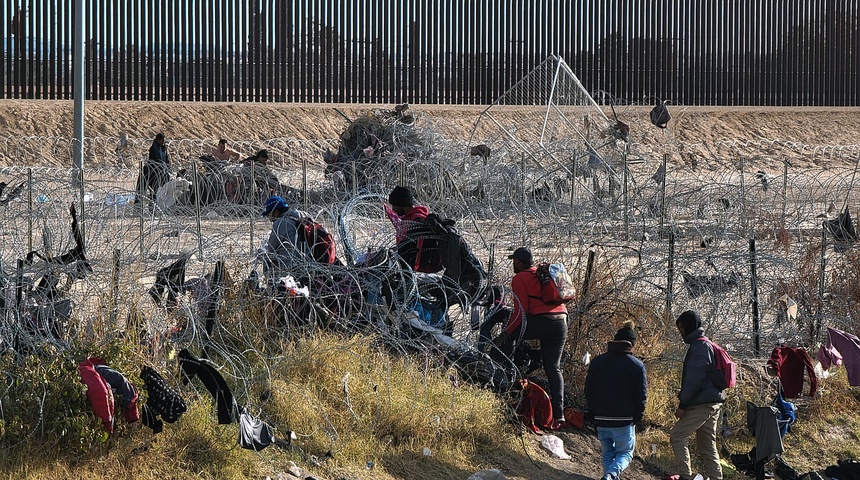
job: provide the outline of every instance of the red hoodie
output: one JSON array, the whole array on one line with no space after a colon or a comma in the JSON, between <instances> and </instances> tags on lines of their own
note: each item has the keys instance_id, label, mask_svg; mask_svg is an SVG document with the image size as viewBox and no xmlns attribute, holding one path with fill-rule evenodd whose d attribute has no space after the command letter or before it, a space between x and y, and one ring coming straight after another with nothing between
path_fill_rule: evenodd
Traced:
<instances>
[{"instance_id":1,"label":"red hoodie","mask_svg":"<svg viewBox=\"0 0 860 480\"><path fill-rule=\"evenodd\" d=\"M401 216L399 215L387 205L384 205L386 214L394 226L396 242L400 248L405 240L414 240L416 251L415 258L411 265L414 272L435 273L442 269L442 265L437 262L426 262L422 267L422 254L425 244L425 238L418 236L415 238L409 238L409 232L413 223L426 219L430 213L428 207L419 205L414 206Z\"/></svg>"},{"instance_id":2,"label":"red hoodie","mask_svg":"<svg viewBox=\"0 0 860 480\"><path fill-rule=\"evenodd\" d=\"M817 378L809 354L805 349L789 347L784 344L782 344L773 350L770 358L767 363L774 368L781 382L785 398L794 398L802 394L804 379L804 367L810 378L810 396L814 396L817 389Z\"/></svg>"}]
</instances>

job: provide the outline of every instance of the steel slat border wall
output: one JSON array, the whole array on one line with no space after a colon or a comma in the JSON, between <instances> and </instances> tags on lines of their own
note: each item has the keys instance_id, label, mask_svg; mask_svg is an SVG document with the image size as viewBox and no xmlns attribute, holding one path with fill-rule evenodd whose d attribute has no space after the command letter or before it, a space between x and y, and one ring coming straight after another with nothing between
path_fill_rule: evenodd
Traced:
<instances>
[{"instance_id":1,"label":"steel slat border wall","mask_svg":"<svg viewBox=\"0 0 860 480\"><path fill-rule=\"evenodd\" d=\"M619 101L650 103L662 98L689 105L860 105L860 13L857 0L814 0L802 3L767 0L397 0L292 1L260 0L0 0L0 37L3 47L0 69L0 98L72 99L72 54L74 1L85 2L86 98L112 100L411 103L491 103L552 53L563 57L591 92L602 91Z\"/></svg>"}]
</instances>

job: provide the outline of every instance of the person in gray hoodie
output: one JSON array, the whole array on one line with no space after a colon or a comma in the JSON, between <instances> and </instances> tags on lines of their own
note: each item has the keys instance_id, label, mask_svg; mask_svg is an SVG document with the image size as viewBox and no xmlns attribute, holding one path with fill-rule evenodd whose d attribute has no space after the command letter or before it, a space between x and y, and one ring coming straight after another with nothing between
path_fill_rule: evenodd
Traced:
<instances>
[{"instance_id":1,"label":"person in gray hoodie","mask_svg":"<svg viewBox=\"0 0 860 480\"><path fill-rule=\"evenodd\" d=\"M607 352L594 358L590 364L585 383L585 392L590 414L593 418L602 447L602 463L604 474L601 480L617 480L619 476L627 467L632 459L635 446L635 424L641 421L646 406L647 394L646 372L643 363L633 355L632 351L638 336L633 321L627 321L616 333L613 340L608 343Z\"/></svg>"},{"instance_id":2,"label":"person in gray hoodie","mask_svg":"<svg viewBox=\"0 0 860 480\"><path fill-rule=\"evenodd\" d=\"M722 405L726 398L725 391L715 386L709 373L715 368L715 355L710 343L704 339L704 331L701 318L695 311L687 310L680 314L675 323L683 340L689 345L684 359L680 391L678 395L679 405L675 412L677 420L670 433L670 441L681 480L689 480L693 478L687 441L690 435L695 431L697 448L705 469L705 476L711 480L722 480L722 471L716 441L718 422Z\"/></svg>"},{"instance_id":3,"label":"person in gray hoodie","mask_svg":"<svg viewBox=\"0 0 860 480\"><path fill-rule=\"evenodd\" d=\"M305 242L299 242L298 221L309 214L290 206L281 196L273 196L266 201L261 215L269 218L272 222L272 228L269 235L257 252L257 256L263 266L264 273L271 284L277 283L279 277L293 272L294 267L302 265L307 261L313 261L312 253Z\"/></svg>"}]
</instances>

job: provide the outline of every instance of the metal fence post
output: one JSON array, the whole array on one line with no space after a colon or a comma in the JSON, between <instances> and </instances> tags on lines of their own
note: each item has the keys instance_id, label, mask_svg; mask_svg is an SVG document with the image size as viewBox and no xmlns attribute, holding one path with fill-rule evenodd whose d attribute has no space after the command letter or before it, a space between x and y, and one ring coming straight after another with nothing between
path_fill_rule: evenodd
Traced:
<instances>
[{"instance_id":1,"label":"metal fence post","mask_svg":"<svg viewBox=\"0 0 860 480\"><path fill-rule=\"evenodd\" d=\"M623 154L623 183L622 187L623 205L624 211L623 215L624 231L624 238L625 240L629 239L630 218L629 213L628 179L628 159L630 147L630 142L627 142Z\"/></svg>"},{"instance_id":2,"label":"metal fence post","mask_svg":"<svg viewBox=\"0 0 860 480\"><path fill-rule=\"evenodd\" d=\"M33 185L32 168L27 168L28 175L27 179L28 189L28 252L33 251Z\"/></svg>"},{"instance_id":3,"label":"metal fence post","mask_svg":"<svg viewBox=\"0 0 860 480\"><path fill-rule=\"evenodd\" d=\"M197 166L197 162L195 160L192 164L195 193L195 206L196 228L198 243L198 249L199 259L202 260L203 256L202 235L201 224L200 197L199 178Z\"/></svg>"},{"instance_id":4,"label":"metal fence post","mask_svg":"<svg viewBox=\"0 0 860 480\"><path fill-rule=\"evenodd\" d=\"M788 160L783 156L783 193L782 216L782 225L784 229L785 225L787 213L787 179L789 164Z\"/></svg>"},{"instance_id":5,"label":"metal fence post","mask_svg":"<svg viewBox=\"0 0 860 480\"><path fill-rule=\"evenodd\" d=\"M814 345L820 337L821 329L821 324L823 313L823 299L825 286L826 270L827 261L826 260L827 239L826 230L822 225L820 260L820 266L818 282L818 307L816 312L814 329L811 333L810 337L810 345Z\"/></svg>"},{"instance_id":6,"label":"metal fence post","mask_svg":"<svg viewBox=\"0 0 860 480\"><path fill-rule=\"evenodd\" d=\"M670 232L668 245L669 247L667 267L666 303L666 310L665 317L667 322L671 322L672 318L673 300L674 293L673 289L674 281L674 265L675 243L675 239L674 232Z\"/></svg>"},{"instance_id":7,"label":"metal fence post","mask_svg":"<svg viewBox=\"0 0 860 480\"><path fill-rule=\"evenodd\" d=\"M663 171L665 176L663 181L661 185L660 202L660 226L658 234L658 238L663 238L665 222L666 213L666 209L665 200L667 183L666 179L668 176L667 166L669 154L665 153L663 156Z\"/></svg>"},{"instance_id":8,"label":"metal fence post","mask_svg":"<svg viewBox=\"0 0 860 480\"><path fill-rule=\"evenodd\" d=\"M303 206L303 210L307 211L309 203L308 202L308 166L307 157L303 155L302 162L302 192L303 200L302 202Z\"/></svg>"},{"instance_id":9,"label":"metal fence post","mask_svg":"<svg viewBox=\"0 0 860 480\"><path fill-rule=\"evenodd\" d=\"M136 187L136 193L134 201L134 205L138 209L139 217L139 260L144 261L144 212L146 208L146 203L143 194L143 190L141 187L141 183L143 180L143 161L138 161L138 179Z\"/></svg>"},{"instance_id":10,"label":"metal fence post","mask_svg":"<svg viewBox=\"0 0 860 480\"><path fill-rule=\"evenodd\" d=\"M113 256L113 268L111 280L111 291L112 289L110 316L109 319L111 329L115 329L117 325L119 298L120 261L120 249L114 249Z\"/></svg>"},{"instance_id":11,"label":"metal fence post","mask_svg":"<svg viewBox=\"0 0 860 480\"><path fill-rule=\"evenodd\" d=\"M522 153L521 162L521 207L522 211L520 217L522 241L520 245L525 246L527 241L526 232L525 208L526 202L526 155Z\"/></svg>"},{"instance_id":12,"label":"metal fence post","mask_svg":"<svg viewBox=\"0 0 860 480\"><path fill-rule=\"evenodd\" d=\"M754 347L754 351L756 356L760 355L759 305L758 292L757 265L755 239L750 237L749 244L750 267L751 281L752 307L752 322Z\"/></svg>"}]
</instances>

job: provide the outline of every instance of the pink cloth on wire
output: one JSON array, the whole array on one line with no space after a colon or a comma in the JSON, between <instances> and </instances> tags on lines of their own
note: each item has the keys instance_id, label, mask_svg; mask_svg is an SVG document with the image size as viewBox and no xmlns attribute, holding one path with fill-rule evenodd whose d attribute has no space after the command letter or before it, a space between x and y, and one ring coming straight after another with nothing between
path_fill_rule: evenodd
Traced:
<instances>
[{"instance_id":1,"label":"pink cloth on wire","mask_svg":"<svg viewBox=\"0 0 860 480\"><path fill-rule=\"evenodd\" d=\"M824 370L829 369L831 365L839 366L844 365L846 369L850 386L860 386L860 339L854 335L831 327L827 327L828 336L826 344L821 347L817 354L817 358L821 363Z\"/></svg>"}]
</instances>

